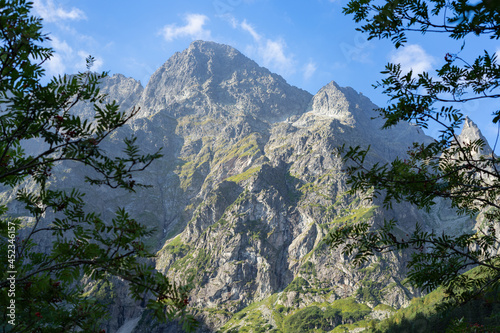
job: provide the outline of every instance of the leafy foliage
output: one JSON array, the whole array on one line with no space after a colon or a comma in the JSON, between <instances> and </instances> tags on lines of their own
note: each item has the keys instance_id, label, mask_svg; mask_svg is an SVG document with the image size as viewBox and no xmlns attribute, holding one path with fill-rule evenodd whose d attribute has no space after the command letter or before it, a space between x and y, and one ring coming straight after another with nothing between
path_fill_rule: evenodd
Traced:
<instances>
[{"instance_id":1,"label":"leafy foliage","mask_svg":"<svg viewBox=\"0 0 500 333\"><path fill-rule=\"evenodd\" d=\"M387 164L370 164L366 158L370 150L359 147L341 147L340 152L349 164L347 171L350 177L351 192L373 190L373 197L382 197L385 209L391 207L393 202L408 202L428 211L439 199L448 199L459 214L484 217L483 227L474 232L457 235L426 233L415 220L415 229L401 239L392 234L396 221L388 221L378 230L367 222L344 225L329 234L329 243L335 247L345 245L344 252L354 256L354 262L361 263L376 252L411 250L413 254L408 264L410 283L429 291L444 284L450 305L455 302L463 303L487 290L498 287L500 283L500 258L497 253L499 245L498 233L500 213L500 175L498 170L499 158L492 152L485 151L486 143L480 139L470 142L461 141L456 132L466 119L463 112L451 104L499 97L500 70L496 55L485 50L470 62L455 54L446 53L446 63L434 75L424 72L415 76L412 71L403 74L400 64L388 64L383 72L387 77L374 86L383 88L394 104L379 110L387 129L403 120L426 128L431 122L442 127L439 137L429 144L416 143L408 149L407 156L402 156ZM365 22L358 30L368 34L369 38L391 39L396 48L407 43L407 32L418 31L424 34L434 32L445 33L454 39L462 39L469 34L488 36L493 39L500 39L500 7L498 2L486 0L477 2L433 0L386 0L381 4L371 0L351 0L343 12L354 15L355 22ZM500 110L494 110L491 123L497 124L500 119ZM475 265L479 267L473 274L461 274Z\"/></svg>"},{"instance_id":2,"label":"leafy foliage","mask_svg":"<svg viewBox=\"0 0 500 333\"><path fill-rule=\"evenodd\" d=\"M24 206L29 217L14 217L5 204L0 205L0 259L5 268L0 274L0 298L2 304L16 303L14 313L3 306L0 313L3 331L12 332L101 332L99 325L107 310L97 299L85 296L84 289L80 282L83 277L88 281L105 281L111 276L126 281L131 296L137 300L148 300L148 306L159 319L182 318L186 331L194 327L194 319L187 312L187 286L178 286L150 266L146 259L154 256L146 248L143 240L155 232L133 219L124 209L118 209L112 221L104 221L99 214L90 211L85 207L84 194L76 188L67 191L51 188L52 170L64 161L77 162L91 170L96 177L85 177L88 183L133 191L140 185L134 179L134 174L143 170L161 156L159 152L142 155L134 137L125 139L123 151L115 156L101 148L101 143L136 114L138 109L122 113L115 101L107 102L105 94L100 93L98 83L107 75L89 72L95 59L89 57L86 62L88 71L71 76L58 76L45 85L39 83L45 72L40 66L52 56L53 50L42 45L50 38L41 32L42 24L40 19L30 16L31 3L23 0L0 0L0 185L17 192L16 200ZM94 107L95 117L85 118L72 112L74 105L86 103ZM28 154L23 148L30 143L40 146L38 153ZM46 216L54 216L50 222Z\"/></svg>"},{"instance_id":3,"label":"leafy foliage","mask_svg":"<svg viewBox=\"0 0 500 333\"><path fill-rule=\"evenodd\" d=\"M500 15L498 9L498 3L492 0L486 0L474 3L462 0L449 1L441 0L386 0L380 5L372 0L353 0L342 10L347 14L353 14L356 22L367 22L359 30L368 34L369 39L378 38L383 39L390 38L397 48L407 42L406 32L413 31L424 33L428 32L449 33L450 38L461 39L469 34L480 35L488 35L493 39L500 39Z\"/></svg>"}]
</instances>

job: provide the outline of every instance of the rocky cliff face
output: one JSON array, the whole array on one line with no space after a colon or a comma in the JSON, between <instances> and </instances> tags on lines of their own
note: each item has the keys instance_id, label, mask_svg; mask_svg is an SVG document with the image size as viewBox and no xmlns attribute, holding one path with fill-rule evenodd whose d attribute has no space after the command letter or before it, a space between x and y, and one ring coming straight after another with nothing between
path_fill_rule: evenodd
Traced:
<instances>
[{"instance_id":1,"label":"rocky cliff face","mask_svg":"<svg viewBox=\"0 0 500 333\"><path fill-rule=\"evenodd\" d=\"M117 191L87 188L89 205L106 214L123 204L137 219L157 228L158 232L148 243L159 252L155 264L158 270L180 282L192 280L194 287L190 295L190 306L197 310L204 331L237 331L243 327L265 327L265 331L281 331L284 322L290 322L298 309L306 310L317 304L324 310L334 306L353 316L332 321L332 330L339 322L353 322L357 312L378 319L391 309L404 306L419 292L403 286L405 253L376 257L367 266L355 268L340 251L328 248L323 239L330 229L351 221L368 220L378 225L386 218L396 217L401 222L398 228L402 234L417 221L424 223L426 228L451 232L472 228L473 222L466 218L458 219L443 201L428 215L406 205L395 205L392 211L379 210L375 203L364 200L364 194L348 197L344 193L347 188L343 162L334 152L340 145L372 147L370 159L383 162L404 155L411 142L432 140L417 127L403 123L388 130L380 130L382 120L370 119L377 115L369 99L350 88L342 88L332 81L314 95L287 84L283 78L268 71L229 46L208 42L196 41L186 50L173 56L155 72L144 90L136 80L117 75L103 81L103 90L127 109L135 105L141 108L139 116L107 143L112 150L123 136L134 133L146 152L161 148L164 156L141 174L139 181L154 186L131 195ZM142 313L139 305L121 298L111 310L114 314L106 329L115 331L126 322L128 332L177 332L176 324L162 325L149 320L147 312ZM70 185L80 171L76 171L59 182ZM117 295L122 287L117 281Z\"/></svg>"},{"instance_id":2,"label":"rocky cliff face","mask_svg":"<svg viewBox=\"0 0 500 333\"><path fill-rule=\"evenodd\" d=\"M483 144L482 149L473 155L491 155L493 151L489 145L486 139L481 132L475 123L466 116L464 123L461 133L458 137L458 141L463 144L463 143L467 144L472 143L478 140L482 140Z\"/></svg>"},{"instance_id":3,"label":"rocky cliff face","mask_svg":"<svg viewBox=\"0 0 500 333\"><path fill-rule=\"evenodd\" d=\"M189 48L181 53L176 53L161 67L152 75L139 103L142 108L144 118L160 113L177 118L182 118L186 116L213 118L244 116L254 117L270 123L283 120L290 115L302 113L310 95L306 92L288 85L283 78L259 66L236 50L228 46L214 43L198 41L191 44Z\"/></svg>"}]
</instances>

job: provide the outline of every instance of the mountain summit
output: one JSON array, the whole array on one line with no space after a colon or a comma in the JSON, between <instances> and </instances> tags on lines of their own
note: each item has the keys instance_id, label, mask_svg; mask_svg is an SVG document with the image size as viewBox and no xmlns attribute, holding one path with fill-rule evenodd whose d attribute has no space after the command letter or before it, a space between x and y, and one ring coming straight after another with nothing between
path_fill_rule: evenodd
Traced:
<instances>
[{"instance_id":1,"label":"mountain summit","mask_svg":"<svg viewBox=\"0 0 500 333\"><path fill-rule=\"evenodd\" d=\"M161 111L175 117L192 114L197 115L236 115L240 114L261 117L270 121L282 120L291 115L298 114L302 112L312 96L305 91L288 85L282 77L258 65L235 49L229 46L211 42L195 41L183 52L175 54L151 76L140 103L145 111L145 115L151 115ZM182 104L182 108L177 107Z\"/></svg>"},{"instance_id":2,"label":"mountain summit","mask_svg":"<svg viewBox=\"0 0 500 333\"><path fill-rule=\"evenodd\" d=\"M466 117L460 134L458 137L458 141L462 143L469 143L473 142L477 140L481 140L485 143L481 150L478 154L487 155L491 155L493 151L489 145L486 139L481 132L477 126L470 118Z\"/></svg>"}]
</instances>

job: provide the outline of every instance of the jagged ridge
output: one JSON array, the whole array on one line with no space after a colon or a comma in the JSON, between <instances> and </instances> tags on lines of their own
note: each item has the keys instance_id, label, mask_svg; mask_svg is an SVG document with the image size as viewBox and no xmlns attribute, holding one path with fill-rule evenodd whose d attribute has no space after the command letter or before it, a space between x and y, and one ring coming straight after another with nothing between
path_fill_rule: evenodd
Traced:
<instances>
[{"instance_id":1,"label":"jagged ridge","mask_svg":"<svg viewBox=\"0 0 500 333\"><path fill-rule=\"evenodd\" d=\"M88 192L89 204L107 215L109 208L125 204L137 219L157 228L157 234L148 241L158 252L156 268L181 282L191 276L196 284L190 296L191 306L199 310L204 330L220 329L238 310L242 318L235 317L223 328L228 330L250 323L249 318L260 318L258 322L270 329L278 329L294 310L318 304L331 307L349 304L367 315L375 316L383 303L399 309L419 292L403 287L400 281L405 277L404 256L380 256L361 270L353 270L347 258L326 246L324 238L328 231L342 223L363 219L378 223L385 218L395 217L404 222L399 227L401 234L417 221L424 221L427 228L439 228L442 217L451 218L444 202L428 215L406 205L395 205L392 211L379 211L376 205L363 200L363 195L347 197L343 161L332 152L340 145L372 145L371 160L384 162L405 154L407 148L413 141L430 141L417 127L402 123L387 131L380 131L381 121L372 121L375 105L351 88L342 88L332 81L314 96L289 84L282 78L261 67L231 47L211 42L195 41L183 52L175 54L153 74L144 90L136 80L117 75L106 80L101 88L125 107L141 106L140 115L106 144L113 152L123 136L135 134L147 152L162 148L163 157L140 175L139 181L155 186L149 189L140 189L133 197L120 192L82 187ZM176 332L176 326L159 326L142 313L139 305L122 298L115 306L106 330L114 331L128 319L142 317L133 332ZM474 223L466 218L454 223L456 229L471 229ZM61 186L74 186L76 177L69 176L56 182ZM117 281L117 291L124 287ZM383 292L371 293L372 288Z\"/></svg>"}]
</instances>

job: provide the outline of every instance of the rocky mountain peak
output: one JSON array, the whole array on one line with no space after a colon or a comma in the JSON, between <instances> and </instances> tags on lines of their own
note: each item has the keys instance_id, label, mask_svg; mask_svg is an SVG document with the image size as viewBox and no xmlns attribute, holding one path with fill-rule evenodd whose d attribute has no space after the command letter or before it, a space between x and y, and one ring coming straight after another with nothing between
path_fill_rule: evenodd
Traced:
<instances>
[{"instance_id":1,"label":"rocky mountain peak","mask_svg":"<svg viewBox=\"0 0 500 333\"><path fill-rule=\"evenodd\" d=\"M116 100L123 110L127 110L135 106L141 95L144 89L140 82L140 81L133 79L135 78L126 77L121 74L115 74L111 76L104 79L102 92L108 95L111 99Z\"/></svg>"},{"instance_id":2,"label":"rocky mountain peak","mask_svg":"<svg viewBox=\"0 0 500 333\"><path fill-rule=\"evenodd\" d=\"M320 119L335 119L339 121L343 124L352 127L356 126L361 127L367 126L371 128L376 127L381 127L383 123L379 120L371 120L378 115L374 110L378 107L372 103L368 98L349 87L340 87L336 82L332 81L321 89L313 98L309 109L311 114Z\"/></svg>"},{"instance_id":3,"label":"rocky mountain peak","mask_svg":"<svg viewBox=\"0 0 500 333\"><path fill-rule=\"evenodd\" d=\"M492 150L488 143L486 139L481 132L478 127L471 119L466 116L464 122L462 130L458 137L458 141L462 143L470 143L475 141L479 139L483 140L484 144L483 149L482 147L481 154L487 155L492 153Z\"/></svg>"},{"instance_id":4,"label":"rocky mountain peak","mask_svg":"<svg viewBox=\"0 0 500 333\"><path fill-rule=\"evenodd\" d=\"M333 80L317 92L312 101L312 113L318 116L328 118L334 118L339 120L344 124L352 126L355 122L353 115L350 111L350 103L338 85Z\"/></svg>"},{"instance_id":5,"label":"rocky mountain peak","mask_svg":"<svg viewBox=\"0 0 500 333\"><path fill-rule=\"evenodd\" d=\"M268 70L260 67L252 60L243 55L237 50L230 46L213 42L203 41L198 40L191 43L189 47L180 53L177 53L166 62L164 67L178 76L176 77L187 76L194 76L197 81L202 84L211 79L222 80L228 76L231 76L236 68L240 71L265 71L270 74ZM180 64L182 68L178 68Z\"/></svg>"},{"instance_id":6,"label":"rocky mountain peak","mask_svg":"<svg viewBox=\"0 0 500 333\"><path fill-rule=\"evenodd\" d=\"M191 43L188 48L181 53L194 56L198 60L203 60L200 56L210 59L217 58L223 58L229 60L236 61L246 66L255 67L260 67L254 61L248 58L231 46L214 42L198 40Z\"/></svg>"},{"instance_id":7,"label":"rocky mountain peak","mask_svg":"<svg viewBox=\"0 0 500 333\"><path fill-rule=\"evenodd\" d=\"M212 42L194 41L184 52L176 53L152 75L140 101L144 116L149 116L160 112L164 112L171 117L178 118L188 115L203 116L248 115L272 122L283 120L290 116L302 113L312 97L308 92L289 85L281 76L271 73L268 69L261 67L232 47Z\"/></svg>"}]
</instances>

